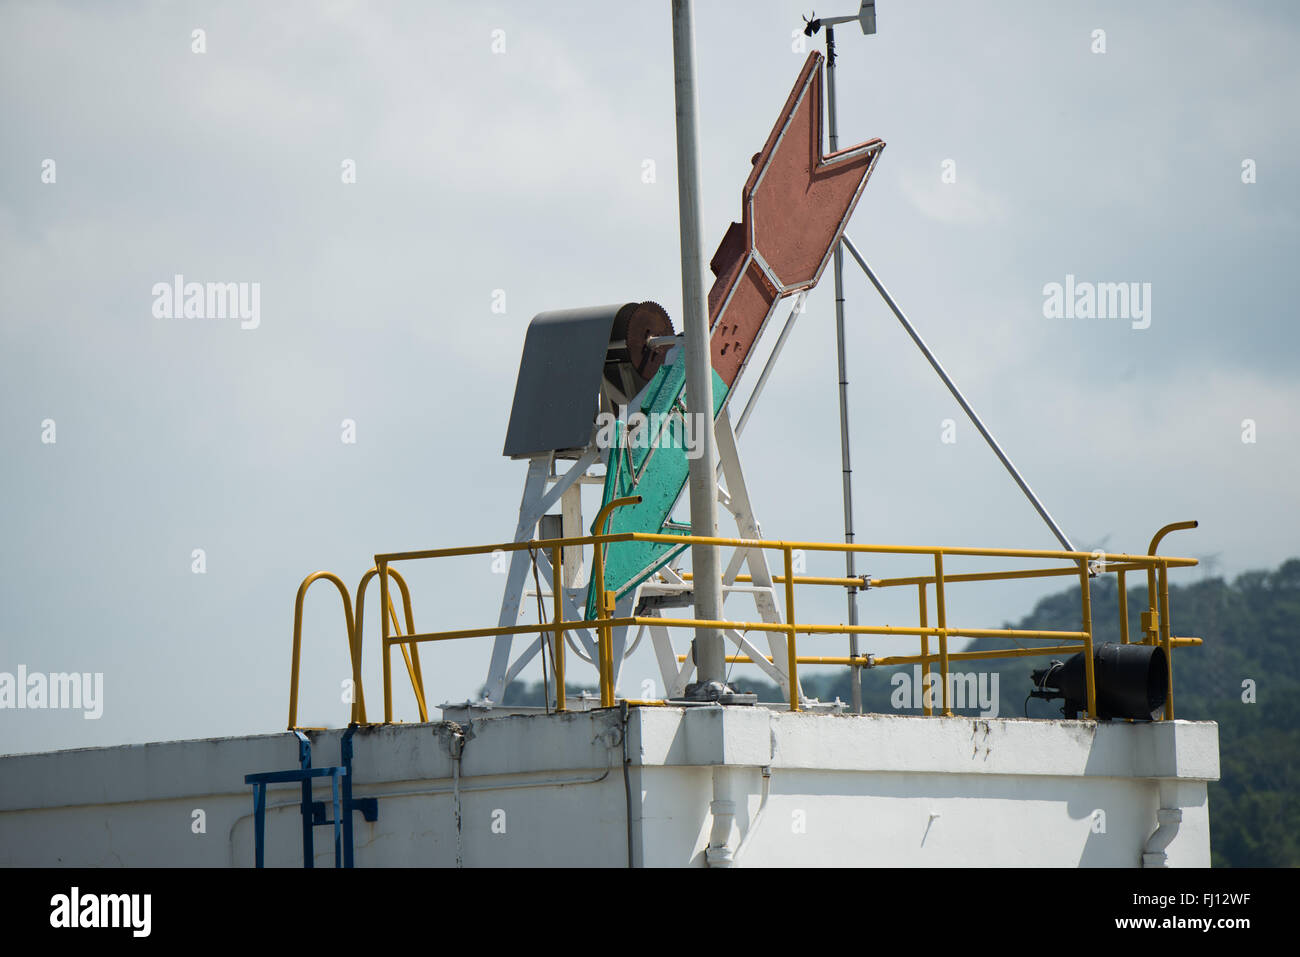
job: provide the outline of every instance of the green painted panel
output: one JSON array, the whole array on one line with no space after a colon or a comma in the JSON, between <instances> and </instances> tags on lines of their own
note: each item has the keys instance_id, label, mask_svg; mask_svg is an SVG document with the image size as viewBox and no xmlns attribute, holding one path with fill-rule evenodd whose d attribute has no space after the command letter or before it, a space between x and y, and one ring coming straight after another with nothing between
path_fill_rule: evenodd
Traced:
<instances>
[{"instance_id":1,"label":"green painted panel","mask_svg":"<svg viewBox=\"0 0 1300 957\"><path fill-rule=\"evenodd\" d=\"M677 363L664 363L652 381L640 410L647 422L640 435L629 436L621 426L611 444L602 504L630 495L641 495L642 503L616 509L608 522L608 532L639 532L685 534L663 526L689 477L689 465L684 430L684 363L679 355ZM614 542L606 547L605 587L623 596L686 547L651 542ZM720 412L729 390L715 370L712 377L714 417ZM595 618L595 582L588 590L587 616Z\"/></svg>"}]
</instances>

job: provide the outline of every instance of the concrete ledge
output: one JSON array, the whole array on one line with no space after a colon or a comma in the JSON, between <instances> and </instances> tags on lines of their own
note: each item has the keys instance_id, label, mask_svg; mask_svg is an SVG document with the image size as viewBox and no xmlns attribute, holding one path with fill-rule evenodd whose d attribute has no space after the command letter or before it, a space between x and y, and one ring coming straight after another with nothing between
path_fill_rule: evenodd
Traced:
<instances>
[{"instance_id":1,"label":"concrete ledge","mask_svg":"<svg viewBox=\"0 0 1300 957\"><path fill-rule=\"evenodd\" d=\"M1121 778L1215 780L1219 778L1218 728L1214 722L1102 723L1056 720L943 718L885 715L835 715L780 712L759 708L633 708L629 718L629 752L634 764L644 766L741 766L852 771L1117 777ZM181 798L244 791L243 773L297 767L297 743L290 733L244 736L0 757L0 811ZM467 729L462 775L469 776L605 769L610 747L618 743L620 716L616 709L554 715L502 715L474 720ZM368 727L358 731L355 740L356 779L425 780L449 778L453 772L448 740L455 725L437 722ZM315 766L338 763L341 730L311 732Z\"/></svg>"},{"instance_id":2,"label":"concrete ledge","mask_svg":"<svg viewBox=\"0 0 1300 957\"><path fill-rule=\"evenodd\" d=\"M1156 778L1219 779L1218 730L1215 723L1178 721L1141 724L1055 720L945 718L887 715L836 715L780 712L757 708L647 708L634 710L628 740L639 764L687 766L729 765L852 771Z\"/></svg>"}]
</instances>

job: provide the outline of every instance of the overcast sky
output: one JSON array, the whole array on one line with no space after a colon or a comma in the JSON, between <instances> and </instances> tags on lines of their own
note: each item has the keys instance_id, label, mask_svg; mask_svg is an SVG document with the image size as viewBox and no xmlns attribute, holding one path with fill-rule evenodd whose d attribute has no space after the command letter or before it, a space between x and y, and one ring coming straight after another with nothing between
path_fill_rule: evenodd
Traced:
<instances>
[{"instance_id":1,"label":"overcast sky","mask_svg":"<svg viewBox=\"0 0 1300 957\"><path fill-rule=\"evenodd\" d=\"M526 323L548 309L654 298L681 326L669 3L665 3L3 3L0 17L0 672L103 672L103 712L0 710L0 753L276 730L285 726L294 590L308 572L331 568L354 587L376 552L510 539L525 467L500 456ZM1297 555L1297 435L1300 17L1290 3L879 3L877 37L839 28L841 147L878 136L888 143L848 231L1067 532L1082 546L1141 552L1159 525L1195 517L1202 527L1170 538L1167 552L1212 557L1211 573L1231 575ZM859 541L1053 548L1054 540L853 264L845 276ZM740 446L757 512L769 537L835 540L842 532L833 303L829 272L810 299ZM806 6L700 1L696 15L706 258L739 212L740 188L806 56L793 35ZM504 580L482 559L411 573L420 628L493 624ZM341 724L346 642L336 596L309 598L301 716ZM155 317L153 286L179 274L194 282L260 283L260 322ZM1044 317L1044 286L1075 281L1150 283L1150 327L1116 319ZM483 683L490 647L483 641L426 648L423 665L432 701L463 700ZM1026 612L1053 584L953 592L949 620L993 628ZM863 621L911 623L913 597L874 593L862 598ZM372 715L381 707L373 598L365 674ZM655 669L645 646L624 672L634 694ZM830 594L805 605L840 621L843 597ZM878 577L913 567L879 558L866 569ZM843 654L843 640L821 639L820 653Z\"/></svg>"}]
</instances>

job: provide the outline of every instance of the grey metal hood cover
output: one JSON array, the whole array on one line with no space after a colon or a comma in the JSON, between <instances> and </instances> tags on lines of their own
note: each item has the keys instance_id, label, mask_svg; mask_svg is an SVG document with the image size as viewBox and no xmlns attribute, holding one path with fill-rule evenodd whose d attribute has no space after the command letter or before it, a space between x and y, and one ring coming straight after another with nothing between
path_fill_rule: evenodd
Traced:
<instances>
[{"instance_id":1,"label":"grey metal hood cover","mask_svg":"<svg viewBox=\"0 0 1300 957\"><path fill-rule=\"evenodd\" d=\"M605 360L614 319L625 303L545 312L531 319L526 335L503 453L510 457L524 457L539 453L584 448L591 440Z\"/></svg>"}]
</instances>

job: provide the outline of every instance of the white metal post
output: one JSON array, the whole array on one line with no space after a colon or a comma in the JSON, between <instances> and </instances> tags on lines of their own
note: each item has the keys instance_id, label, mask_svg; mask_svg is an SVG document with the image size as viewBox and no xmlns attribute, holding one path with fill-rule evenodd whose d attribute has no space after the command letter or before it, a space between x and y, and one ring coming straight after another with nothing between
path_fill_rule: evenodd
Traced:
<instances>
[{"instance_id":1,"label":"white metal post","mask_svg":"<svg viewBox=\"0 0 1300 957\"><path fill-rule=\"evenodd\" d=\"M705 427L697 430L702 437L702 454L689 463L689 492L692 533L701 537L718 535L718 511L715 491L716 447L713 426L712 372L700 224L698 132L698 107L695 77L693 10L692 0L672 0L672 11L678 183L683 305L686 405L691 415L704 416ZM723 611L720 556L717 546L697 544L692 546L695 615L698 619L721 620ZM698 691L707 697L712 682L725 682L724 640L720 629L702 628L696 631L694 646Z\"/></svg>"}]
</instances>

